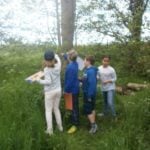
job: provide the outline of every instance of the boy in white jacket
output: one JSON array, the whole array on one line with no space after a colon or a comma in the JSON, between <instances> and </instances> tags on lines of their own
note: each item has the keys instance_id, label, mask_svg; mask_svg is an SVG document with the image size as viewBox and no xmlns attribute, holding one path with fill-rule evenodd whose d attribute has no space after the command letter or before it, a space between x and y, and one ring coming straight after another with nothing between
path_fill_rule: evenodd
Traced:
<instances>
[{"instance_id":1,"label":"boy in white jacket","mask_svg":"<svg viewBox=\"0 0 150 150\"><path fill-rule=\"evenodd\" d=\"M59 108L60 101L61 97L61 83L60 79L61 65L61 61L58 55L53 53L52 51L46 51L44 55L45 62L44 75L44 79L35 80L39 83L39 84L44 85L45 99L45 111L47 127L46 133L50 134L49 135L53 134L53 128L52 117L52 113L53 111L56 119L56 121L59 131L63 131L61 116L61 114Z\"/></svg>"},{"instance_id":2,"label":"boy in white jacket","mask_svg":"<svg viewBox=\"0 0 150 150\"><path fill-rule=\"evenodd\" d=\"M102 93L104 100L104 109L103 113L97 115L101 116L106 115L107 115L108 111L111 110L111 113L113 117L116 117L116 113L114 103L115 87L115 83L117 78L115 69L109 65L110 63L110 57L108 56L103 56L102 63L102 64L99 68L98 66L99 78L101 82L101 87Z\"/></svg>"}]
</instances>

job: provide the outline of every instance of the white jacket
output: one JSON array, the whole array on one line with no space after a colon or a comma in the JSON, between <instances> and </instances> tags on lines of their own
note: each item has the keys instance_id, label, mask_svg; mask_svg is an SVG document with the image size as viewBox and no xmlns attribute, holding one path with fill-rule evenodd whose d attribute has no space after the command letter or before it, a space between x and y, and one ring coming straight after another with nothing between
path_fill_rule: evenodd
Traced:
<instances>
[{"instance_id":1,"label":"white jacket","mask_svg":"<svg viewBox=\"0 0 150 150\"><path fill-rule=\"evenodd\" d=\"M44 70L44 78L43 80L41 79L37 81L42 85L44 85L44 91L47 92L58 89L62 90L61 89L61 83L60 79L61 67L61 61L58 55L56 54L55 53L55 58L57 61L57 62L54 67L55 68L45 67Z\"/></svg>"},{"instance_id":2,"label":"white jacket","mask_svg":"<svg viewBox=\"0 0 150 150\"><path fill-rule=\"evenodd\" d=\"M115 83L117 78L116 73L113 67L109 66L105 68L103 66L99 66L101 67L98 67L98 75L101 82L101 90L104 91L115 90ZM112 82L111 83L103 84L104 81L108 81L106 80L111 80Z\"/></svg>"}]
</instances>

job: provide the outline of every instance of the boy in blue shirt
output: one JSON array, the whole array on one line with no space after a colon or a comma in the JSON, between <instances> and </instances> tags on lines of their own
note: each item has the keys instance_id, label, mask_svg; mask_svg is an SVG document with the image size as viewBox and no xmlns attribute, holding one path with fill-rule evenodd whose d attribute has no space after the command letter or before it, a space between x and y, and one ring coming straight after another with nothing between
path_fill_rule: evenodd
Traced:
<instances>
[{"instance_id":1,"label":"boy in blue shirt","mask_svg":"<svg viewBox=\"0 0 150 150\"><path fill-rule=\"evenodd\" d=\"M89 56L85 58L84 64L86 69L85 68L83 79L82 78L83 86L84 102L83 106L84 114L86 114L91 125L91 130L90 128L89 133L94 134L97 130L98 129L97 125L95 121L95 107L96 97L97 81L97 68L93 66L94 64L94 58L93 56Z\"/></svg>"},{"instance_id":2,"label":"boy in blue shirt","mask_svg":"<svg viewBox=\"0 0 150 150\"><path fill-rule=\"evenodd\" d=\"M73 108L71 114L71 120L72 126L68 131L69 134L71 134L75 132L76 132L77 128L77 127L79 124L79 103L78 98L79 92L79 88L78 71L78 63L76 62L77 56L77 52L74 50L70 50L72 51L68 52L67 56L69 60L69 63L66 68L65 75L64 88L64 92L67 93L72 94L72 100Z\"/></svg>"}]
</instances>

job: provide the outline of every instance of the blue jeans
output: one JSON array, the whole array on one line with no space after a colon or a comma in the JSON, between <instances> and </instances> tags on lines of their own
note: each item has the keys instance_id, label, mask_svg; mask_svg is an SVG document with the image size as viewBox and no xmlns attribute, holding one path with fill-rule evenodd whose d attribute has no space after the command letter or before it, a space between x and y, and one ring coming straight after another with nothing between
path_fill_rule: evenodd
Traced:
<instances>
[{"instance_id":1,"label":"blue jeans","mask_svg":"<svg viewBox=\"0 0 150 150\"><path fill-rule=\"evenodd\" d=\"M114 116L115 118L116 114L114 104L114 100L115 90L111 90L109 91L102 91L103 96L104 100L104 115L107 115L110 109L112 116Z\"/></svg>"}]
</instances>

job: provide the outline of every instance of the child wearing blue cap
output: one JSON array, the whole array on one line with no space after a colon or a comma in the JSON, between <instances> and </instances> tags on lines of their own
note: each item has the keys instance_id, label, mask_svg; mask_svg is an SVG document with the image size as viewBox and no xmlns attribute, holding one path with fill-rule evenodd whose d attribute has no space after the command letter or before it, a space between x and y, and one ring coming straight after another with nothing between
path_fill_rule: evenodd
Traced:
<instances>
[{"instance_id":1,"label":"child wearing blue cap","mask_svg":"<svg viewBox=\"0 0 150 150\"><path fill-rule=\"evenodd\" d=\"M58 55L56 53L55 55L53 51L46 51L44 55L45 62L44 75L44 79L40 79L35 81L39 83L39 84L44 85L45 101L45 111L47 127L46 133L47 133L50 135L54 134L53 133L52 113L53 111L56 119L56 121L59 131L63 131L61 115L59 108L60 101L61 97L61 83L60 79L61 65L61 61Z\"/></svg>"}]
</instances>

